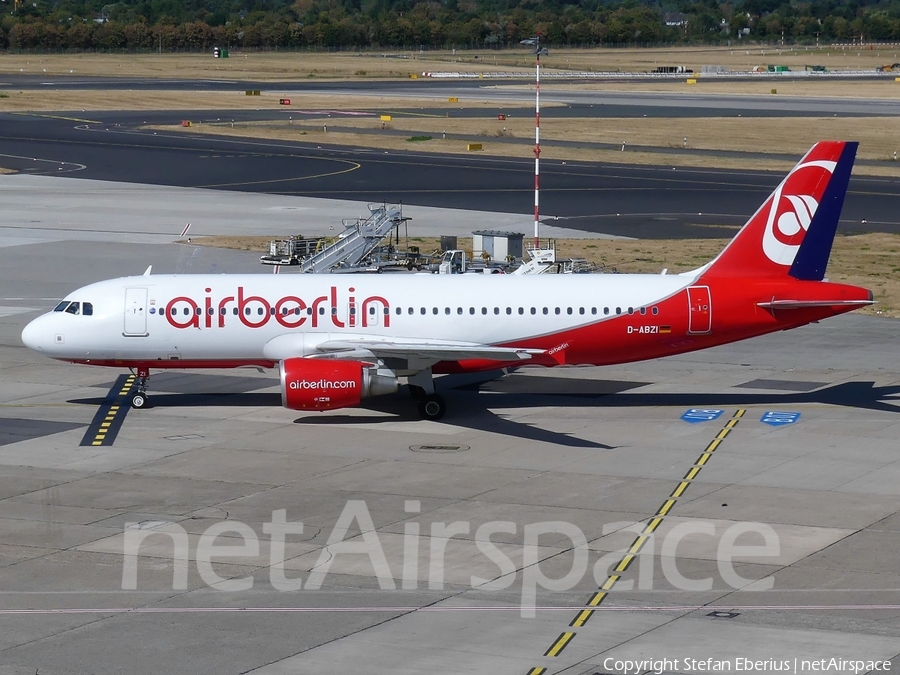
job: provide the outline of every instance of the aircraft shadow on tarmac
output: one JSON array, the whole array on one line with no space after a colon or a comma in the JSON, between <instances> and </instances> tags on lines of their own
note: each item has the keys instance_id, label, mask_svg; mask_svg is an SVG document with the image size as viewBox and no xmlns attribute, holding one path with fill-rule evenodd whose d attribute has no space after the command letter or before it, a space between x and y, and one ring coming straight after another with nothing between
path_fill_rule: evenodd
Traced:
<instances>
[{"instance_id":1,"label":"aircraft shadow on tarmac","mask_svg":"<svg viewBox=\"0 0 900 675\"><path fill-rule=\"evenodd\" d=\"M543 408L599 409L651 407L694 408L768 406L780 409L796 404L814 403L900 414L900 385L876 386L874 382L848 382L802 392L664 393L643 393L631 391L651 383L511 375L501 380L468 380L451 376L437 380L439 392L447 399L449 413L440 423L507 436L540 441L563 446L610 450L617 447L565 433L554 431L504 415L504 411ZM401 387L400 394L364 400L361 409L381 413L377 416L354 414L308 415L295 419L295 425L346 426L418 421L419 417L405 387ZM204 393L194 384L177 393L151 392L152 406L160 408L199 407L276 407L281 405L281 393L246 391ZM71 399L74 404L99 405L109 402L109 398ZM243 382L241 388L269 386L270 382L257 380L253 383Z\"/></svg>"}]
</instances>

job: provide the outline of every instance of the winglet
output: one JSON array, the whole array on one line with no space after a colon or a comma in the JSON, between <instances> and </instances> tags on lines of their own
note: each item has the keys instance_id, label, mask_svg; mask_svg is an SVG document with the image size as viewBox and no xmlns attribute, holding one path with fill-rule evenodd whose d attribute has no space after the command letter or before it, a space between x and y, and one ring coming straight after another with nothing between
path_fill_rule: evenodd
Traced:
<instances>
[{"instance_id":1,"label":"winglet","mask_svg":"<svg viewBox=\"0 0 900 675\"><path fill-rule=\"evenodd\" d=\"M151 275L152 265L150 265L145 271L142 276L149 276Z\"/></svg>"},{"instance_id":2,"label":"winglet","mask_svg":"<svg viewBox=\"0 0 900 675\"><path fill-rule=\"evenodd\" d=\"M858 146L858 142L847 142L837 162L829 182L789 271L789 275L799 280L821 281L824 277L842 209L854 161Z\"/></svg>"}]
</instances>

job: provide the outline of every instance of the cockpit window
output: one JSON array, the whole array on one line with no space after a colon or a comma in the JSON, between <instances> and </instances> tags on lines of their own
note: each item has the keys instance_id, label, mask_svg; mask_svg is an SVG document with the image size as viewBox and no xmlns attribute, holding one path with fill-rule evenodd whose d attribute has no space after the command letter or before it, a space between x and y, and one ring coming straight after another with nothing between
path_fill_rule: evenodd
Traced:
<instances>
[{"instance_id":1,"label":"cockpit window","mask_svg":"<svg viewBox=\"0 0 900 675\"><path fill-rule=\"evenodd\" d=\"M82 305L82 314L90 317L93 313L93 308L92 303L84 302Z\"/></svg>"},{"instance_id":2,"label":"cockpit window","mask_svg":"<svg viewBox=\"0 0 900 675\"><path fill-rule=\"evenodd\" d=\"M80 302L71 302L64 312L71 314L76 315L80 314Z\"/></svg>"},{"instance_id":3,"label":"cockpit window","mask_svg":"<svg viewBox=\"0 0 900 675\"><path fill-rule=\"evenodd\" d=\"M68 301L62 301L57 305L53 311L56 312L61 312L71 303Z\"/></svg>"}]
</instances>

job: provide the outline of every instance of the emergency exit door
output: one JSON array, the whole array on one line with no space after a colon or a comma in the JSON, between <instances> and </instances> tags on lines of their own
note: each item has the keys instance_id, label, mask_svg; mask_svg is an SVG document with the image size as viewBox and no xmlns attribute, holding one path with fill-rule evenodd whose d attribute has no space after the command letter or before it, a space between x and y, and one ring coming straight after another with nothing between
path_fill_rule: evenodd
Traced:
<instances>
[{"instance_id":1,"label":"emergency exit door","mask_svg":"<svg viewBox=\"0 0 900 675\"><path fill-rule=\"evenodd\" d=\"M127 288L125 292L124 336L139 336L143 337L148 335L147 326L147 310L148 288Z\"/></svg>"},{"instance_id":2,"label":"emergency exit door","mask_svg":"<svg viewBox=\"0 0 900 675\"><path fill-rule=\"evenodd\" d=\"M688 332L692 334L707 334L711 332L711 300L710 291L708 286L693 286L688 288L689 312L689 323Z\"/></svg>"}]
</instances>

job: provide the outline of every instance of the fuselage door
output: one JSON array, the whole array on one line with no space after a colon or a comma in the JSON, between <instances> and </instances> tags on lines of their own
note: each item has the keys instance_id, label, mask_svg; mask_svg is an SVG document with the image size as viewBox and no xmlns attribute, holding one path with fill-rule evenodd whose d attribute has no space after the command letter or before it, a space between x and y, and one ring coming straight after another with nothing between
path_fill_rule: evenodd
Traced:
<instances>
[{"instance_id":1,"label":"fuselage door","mask_svg":"<svg viewBox=\"0 0 900 675\"><path fill-rule=\"evenodd\" d=\"M689 325L688 332L692 334L707 334L711 332L711 310L712 312L710 291L708 286L693 286L688 288L689 312Z\"/></svg>"},{"instance_id":2,"label":"fuselage door","mask_svg":"<svg viewBox=\"0 0 900 675\"><path fill-rule=\"evenodd\" d=\"M128 336L136 336L145 337L149 335L147 328L147 312L148 288L126 288L125 295L124 322L124 330L123 335Z\"/></svg>"}]
</instances>

